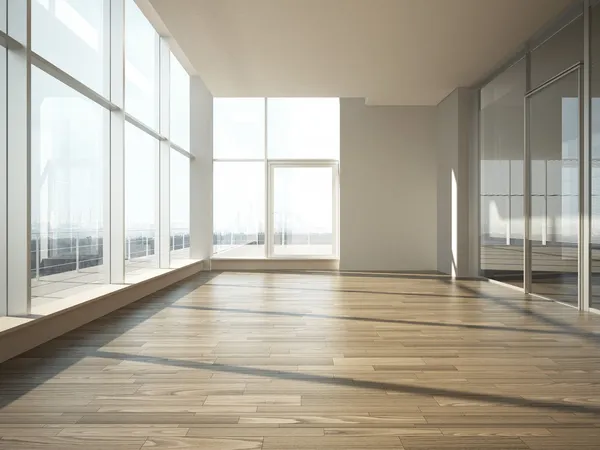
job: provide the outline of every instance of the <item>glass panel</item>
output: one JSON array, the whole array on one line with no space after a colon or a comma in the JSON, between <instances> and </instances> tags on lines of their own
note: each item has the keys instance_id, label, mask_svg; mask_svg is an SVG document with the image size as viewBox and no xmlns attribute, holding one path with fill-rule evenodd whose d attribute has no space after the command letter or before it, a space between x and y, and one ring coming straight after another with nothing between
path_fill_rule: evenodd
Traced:
<instances>
[{"instance_id":1,"label":"glass panel","mask_svg":"<svg viewBox=\"0 0 600 450\"><path fill-rule=\"evenodd\" d=\"M333 169L329 167L275 167L273 175L274 202L273 219L274 245L273 254L277 256L332 256L334 252L333 215Z\"/></svg>"},{"instance_id":2,"label":"glass panel","mask_svg":"<svg viewBox=\"0 0 600 450\"><path fill-rule=\"evenodd\" d=\"M157 253L158 245L156 233L156 219L158 168L157 164L158 146L158 141L149 135L130 124L126 122L125 127L125 264L127 273L133 272L139 269L157 266Z\"/></svg>"},{"instance_id":3,"label":"glass panel","mask_svg":"<svg viewBox=\"0 0 600 450\"><path fill-rule=\"evenodd\" d=\"M531 54L531 87L534 88L538 86L564 70L579 62L583 61L583 16L580 16L559 32L533 51Z\"/></svg>"},{"instance_id":4,"label":"glass panel","mask_svg":"<svg viewBox=\"0 0 600 450\"><path fill-rule=\"evenodd\" d=\"M600 5L592 8L591 25L591 97L591 156L592 160L591 199L591 278L592 288L590 306L600 310L600 72L599 68L600 62Z\"/></svg>"},{"instance_id":5,"label":"glass panel","mask_svg":"<svg viewBox=\"0 0 600 450\"><path fill-rule=\"evenodd\" d=\"M171 141L187 150L190 144L190 77L186 71L173 54L170 54L170 137Z\"/></svg>"},{"instance_id":6,"label":"glass panel","mask_svg":"<svg viewBox=\"0 0 600 450\"><path fill-rule=\"evenodd\" d=\"M170 222L171 220L170 235L171 261L178 259L185 259L190 258L190 161L187 157L172 149L171 148L170 161Z\"/></svg>"},{"instance_id":7,"label":"glass panel","mask_svg":"<svg viewBox=\"0 0 600 450\"><path fill-rule=\"evenodd\" d=\"M263 258L265 254L265 226L264 222L265 212L265 171L263 162L214 162L214 216L213 253L220 256L236 258Z\"/></svg>"},{"instance_id":8,"label":"glass panel","mask_svg":"<svg viewBox=\"0 0 600 450\"><path fill-rule=\"evenodd\" d=\"M579 74L575 72L559 80L530 98L529 102L530 120L529 138L532 163L531 179L532 189L532 208L531 229L532 251L532 292L565 302L577 305L578 285L578 236L579 216L578 199L579 167L579 100L578 96L579 82Z\"/></svg>"},{"instance_id":9,"label":"glass panel","mask_svg":"<svg viewBox=\"0 0 600 450\"><path fill-rule=\"evenodd\" d=\"M214 134L214 159L265 159L265 100L261 98L214 98L214 120L213 118Z\"/></svg>"},{"instance_id":10,"label":"glass panel","mask_svg":"<svg viewBox=\"0 0 600 450\"><path fill-rule=\"evenodd\" d=\"M158 35L133 0L126 0L125 41L126 45L125 52L126 59L125 64L125 108L126 112L152 128L157 129L158 125L158 46L159 40Z\"/></svg>"},{"instance_id":11,"label":"glass panel","mask_svg":"<svg viewBox=\"0 0 600 450\"><path fill-rule=\"evenodd\" d=\"M7 30L7 0L0 0L0 30L6 32Z\"/></svg>"},{"instance_id":12,"label":"glass panel","mask_svg":"<svg viewBox=\"0 0 600 450\"><path fill-rule=\"evenodd\" d=\"M6 132L7 124L7 85L6 81L7 71L7 52L5 48L0 46L0 256L0 269L3 273L0 273L0 317L4 315L8 307L6 293L7 272L6 268L7 258L7 217L6 213L7 199L7 155L6 151L7 145L7 136ZM6 8L6 3L0 0L0 7Z\"/></svg>"},{"instance_id":13,"label":"glass panel","mask_svg":"<svg viewBox=\"0 0 600 450\"><path fill-rule=\"evenodd\" d=\"M525 60L522 60L500 75L481 90L481 144L480 157L481 183L480 192L481 218L480 222L481 252L481 274L486 277L521 286L523 279L523 248L524 230L523 207L524 103L526 76Z\"/></svg>"},{"instance_id":14,"label":"glass panel","mask_svg":"<svg viewBox=\"0 0 600 450\"><path fill-rule=\"evenodd\" d=\"M108 15L107 0L33 0L31 5L32 11L32 23L31 27L32 50L51 62L91 88L102 94L108 94L108 37L105 33L109 19Z\"/></svg>"},{"instance_id":15,"label":"glass panel","mask_svg":"<svg viewBox=\"0 0 600 450\"><path fill-rule=\"evenodd\" d=\"M277 159L327 159L338 160L340 148L340 107L338 98L269 98L267 102L268 126L268 158Z\"/></svg>"},{"instance_id":16,"label":"glass panel","mask_svg":"<svg viewBox=\"0 0 600 450\"><path fill-rule=\"evenodd\" d=\"M103 270L103 200L104 154L108 145L108 111L74 91L35 67L32 67L31 110L31 284L32 306L38 306L54 299L63 298L97 286L104 281Z\"/></svg>"}]
</instances>

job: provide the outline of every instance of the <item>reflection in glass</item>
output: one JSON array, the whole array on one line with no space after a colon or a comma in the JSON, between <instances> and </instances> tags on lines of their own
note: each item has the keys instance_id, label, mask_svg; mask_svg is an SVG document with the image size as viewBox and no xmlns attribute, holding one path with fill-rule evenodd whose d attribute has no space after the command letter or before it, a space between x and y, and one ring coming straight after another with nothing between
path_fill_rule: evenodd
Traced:
<instances>
[{"instance_id":1,"label":"reflection in glass","mask_svg":"<svg viewBox=\"0 0 600 450\"><path fill-rule=\"evenodd\" d=\"M577 63L583 61L583 44L584 40L583 31L583 16L581 15L558 32L531 53L531 88L535 88L553 77Z\"/></svg>"},{"instance_id":2,"label":"reflection in glass","mask_svg":"<svg viewBox=\"0 0 600 450\"><path fill-rule=\"evenodd\" d=\"M158 263L157 257L158 243L156 228L156 218L158 171L157 159L158 149L158 141L149 135L130 124L126 122L125 127L125 255L126 273L149 267L157 267Z\"/></svg>"},{"instance_id":3,"label":"reflection in glass","mask_svg":"<svg viewBox=\"0 0 600 450\"><path fill-rule=\"evenodd\" d=\"M486 277L521 286L523 279L523 256L524 222L523 218L524 196L523 184L524 132L524 100L526 77L526 68L525 61L521 60L496 78L481 90L481 156L481 192L480 200L481 214L480 224L481 254L481 274Z\"/></svg>"},{"instance_id":4,"label":"reflection in glass","mask_svg":"<svg viewBox=\"0 0 600 450\"><path fill-rule=\"evenodd\" d=\"M171 260L176 259L184 259L189 258L190 240L190 161L187 157L172 149L170 152L170 240Z\"/></svg>"},{"instance_id":5,"label":"reflection in glass","mask_svg":"<svg viewBox=\"0 0 600 450\"><path fill-rule=\"evenodd\" d=\"M577 305L578 295L578 284L579 170L579 72L573 72L535 94L529 100L529 140L532 163L531 176L531 190L532 213L531 221L532 261L532 292L561 301Z\"/></svg>"},{"instance_id":6,"label":"reflection in glass","mask_svg":"<svg viewBox=\"0 0 600 450\"><path fill-rule=\"evenodd\" d=\"M226 257L253 258L263 258L265 254L265 225L264 221L265 213L265 177L264 162L214 162L214 200L213 253Z\"/></svg>"},{"instance_id":7,"label":"reflection in glass","mask_svg":"<svg viewBox=\"0 0 600 450\"><path fill-rule=\"evenodd\" d=\"M600 64L600 6L596 6L592 9L591 26L591 120L591 190L591 280L592 284L590 306L596 309L600 309L600 72L598 68Z\"/></svg>"},{"instance_id":8,"label":"reflection in glass","mask_svg":"<svg viewBox=\"0 0 600 450\"><path fill-rule=\"evenodd\" d=\"M267 130L268 136L268 158L277 159L328 159L335 160L339 159L340 137L340 106L338 98L268 98L267 102L268 126Z\"/></svg>"},{"instance_id":9,"label":"reflection in glass","mask_svg":"<svg viewBox=\"0 0 600 450\"><path fill-rule=\"evenodd\" d=\"M273 221L274 243L273 254L277 256L330 256L334 255L333 212L333 167L274 167L273 179L274 199Z\"/></svg>"},{"instance_id":10,"label":"reflection in glass","mask_svg":"<svg viewBox=\"0 0 600 450\"><path fill-rule=\"evenodd\" d=\"M126 112L145 124L155 129L158 127L158 53L159 37L153 27L140 10L133 0L126 0L125 21L125 108Z\"/></svg>"},{"instance_id":11,"label":"reflection in glass","mask_svg":"<svg viewBox=\"0 0 600 450\"><path fill-rule=\"evenodd\" d=\"M104 153L107 149L108 137L105 126L108 122L108 111L82 96L35 67L32 67L31 150L31 289L34 306L59 298L64 298L104 282L103 269L103 210L104 206L103 179Z\"/></svg>"},{"instance_id":12,"label":"reflection in glass","mask_svg":"<svg viewBox=\"0 0 600 450\"><path fill-rule=\"evenodd\" d=\"M190 76L171 52L170 57L170 140L184 149L189 149L190 141Z\"/></svg>"},{"instance_id":13,"label":"reflection in glass","mask_svg":"<svg viewBox=\"0 0 600 450\"><path fill-rule=\"evenodd\" d=\"M265 159L265 98L215 98L213 105L213 124L214 159Z\"/></svg>"},{"instance_id":14,"label":"reflection in glass","mask_svg":"<svg viewBox=\"0 0 600 450\"><path fill-rule=\"evenodd\" d=\"M108 54L107 50L108 40L105 32L109 19L108 15L107 0L32 0L32 24L31 28L32 50L51 62L94 90L105 95L108 93Z\"/></svg>"}]
</instances>

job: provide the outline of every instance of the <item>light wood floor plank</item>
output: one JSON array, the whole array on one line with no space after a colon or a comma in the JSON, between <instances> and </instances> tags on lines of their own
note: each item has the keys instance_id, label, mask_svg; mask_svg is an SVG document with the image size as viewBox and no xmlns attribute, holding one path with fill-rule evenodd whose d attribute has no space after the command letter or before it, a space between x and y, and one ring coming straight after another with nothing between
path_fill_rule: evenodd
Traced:
<instances>
[{"instance_id":1,"label":"light wood floor plank","mask_svg":"<svg viewBox=\"0 0 600 450\"><path fill-rule=\"evenodd\" d=\"M600 449L600 316L583 314L553 302L526 298L518 292L483 281L453 281L443 275L415 274L227 272L203 273L154 294L0 365L0 449L121 450L158 449L261 450L453 449L578 450Z\"/></svg>"}]
</instances>

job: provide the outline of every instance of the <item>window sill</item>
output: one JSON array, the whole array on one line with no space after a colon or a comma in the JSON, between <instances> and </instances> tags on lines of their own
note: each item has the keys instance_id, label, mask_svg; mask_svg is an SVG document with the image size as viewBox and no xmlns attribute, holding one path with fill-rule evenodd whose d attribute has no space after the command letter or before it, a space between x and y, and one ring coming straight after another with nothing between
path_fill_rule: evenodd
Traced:
<instances>
[{"instance_id":1,"label":"window sill","mask_svg":"<svg viewBox=\"0 0 600 450\"><path fill-rule=\"evenodd\" d=\"M54 298L48 302L32 306L30 315L17 317L13 316L0 317L0 338L9 333L31 325L43 319L59 315L91 303L99 302L115 294L124 292L148 282L159 279L173 273L198 265L198 271L201 270L202 260L182 259L176 261L173 268L167 269L149 269L126 275L125 284L99 284L94 287L73 295L63 298Z\"/></svg>"}]
</instances>

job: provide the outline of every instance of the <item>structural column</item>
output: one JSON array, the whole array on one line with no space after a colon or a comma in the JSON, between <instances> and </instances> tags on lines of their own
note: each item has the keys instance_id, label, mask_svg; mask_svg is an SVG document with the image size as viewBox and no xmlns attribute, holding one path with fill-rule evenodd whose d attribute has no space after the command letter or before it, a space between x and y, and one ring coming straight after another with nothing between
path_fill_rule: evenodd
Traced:
<instances>
[{"instance_id":1,"label":"structural column","mask_svg":"<svg viewBox=\"0 0 600 450\"><path fill-rule=\"evenodd\" d=\"M7 172L7 257L10 262L7 266L7 315L29 315L31 307L30 282L31 228L31 193L30 189L31 171L31 132L31 71L29 47L31 40L31 0L8 0L8 33L14 40L8 48L7 67L8 85L12 86L7 95L8 112L7 117L7 167L11 167Z\"/></svg>"},{"instance_id":2,"label":"structural column","mask_svg":"<svg viewBox=\"0 0 600 450\"><path fill-rule=\"evenodd\" d=\"M111 52L110 77L110 99L119 109L110 112L110 151L106 152L105 165L105 184L104 263L107 274L107 283L118 284L124 282L125 238L125 145L124 132L125 126L124 103L124 61L125 5L124 0L110 0Z\"/></svg>"},{"instance_id":3,"label":"structural column","mask_svg":"<svg viewBox=\"0 0 600 450\"><path fill-rule=\"evenodd\" d=\"M192 76L190 90L191 103L190 107L191 121L191 134L190 138L191 152L194 157L190 162L190 224L191 258L196 259L208 260L212 256L213 222L213 98L199 76Z\"/></svg>"},{"instance_id":4,"label":"structural column","mask_svg":"<svg viewBox=\"0 0 600 450\"><path fill-rule=\"evenodd\" d=\"M457 277L469 277L478 275L478 235L479 231L477 214L478 208L477 197L474 193L478 190L476 171L478 162L477 153L477 91L459 87L438 105L437 145L438 213L438 271Z\"/></svg>"}]
</instances>

